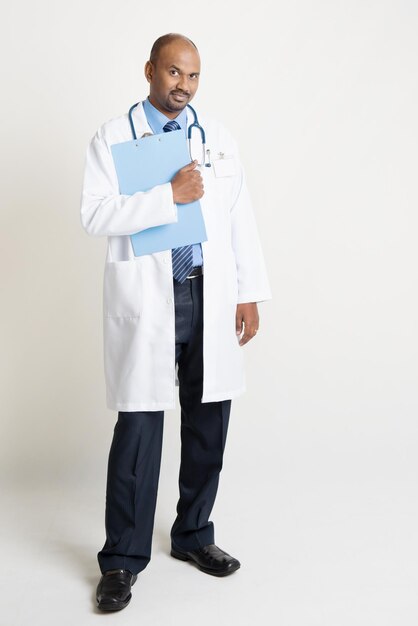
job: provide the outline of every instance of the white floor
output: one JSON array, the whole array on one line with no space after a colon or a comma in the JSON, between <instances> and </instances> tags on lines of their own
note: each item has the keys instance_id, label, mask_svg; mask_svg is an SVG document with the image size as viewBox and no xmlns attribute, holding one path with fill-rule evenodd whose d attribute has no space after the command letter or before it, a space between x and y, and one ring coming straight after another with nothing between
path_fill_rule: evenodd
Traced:
<instances>
[{"instance_id":1,"label":"white floor","mask_svg":"<svg viewBox=\"0 0 418 626\"><path fill-rule=\"evenodd\" d=\"M259 489L247 494L237 489L235 501L227 498L225 489L220 489L214 515L218 545L241 560L242 568L229 577L219 579L202 573L193 566L170 557L168 537L171 520L165 501L168 476L163 474L155 523L152 559L135 584L131 604L121 612L104 615L95 608L94 593L99 577L96 554L103 541L103 488L95 489L89 484L82 484L76 489L47 487L47 483L25 489L17 484L4 488L1 520L3 545L0 572L2 605L0 624L6 626L87 625L104 621L108 623L171 625L229 625L278 624L288 626L415 626L418 618L417 585L418 581L416 515L416 493L411 484L386 484L384 491L379 484L329 482L314 486L308 478L299 485L297 477L291 488L287 480L277 481L275 491L260 482ZM262 513L263 524L256 521L257 509ZM227 483L235 479L229 471Z\"/></svg>"}]
</instances>

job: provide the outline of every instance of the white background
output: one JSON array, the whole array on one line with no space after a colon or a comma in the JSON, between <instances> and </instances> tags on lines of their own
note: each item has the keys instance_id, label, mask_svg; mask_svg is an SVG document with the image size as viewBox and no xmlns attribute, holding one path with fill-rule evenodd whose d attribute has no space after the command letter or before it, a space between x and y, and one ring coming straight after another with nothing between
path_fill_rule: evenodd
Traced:
<instances>
[{"instance_id":1,"label":"white background","mask_svg":"<svg viewBox=\"0 0 418 626\"><path fill-rule=\"evenodd\" d=\"M2 69L1 160L1 460L2 494L1 623L9 626L90 623L105 619L132 624L279 624L286 626L416 625L418 617L417 394L417 54L418 4L412 0L345 0L161 2L90 0L15 2L3 3L0 40ZM241 560L242 569L227 579L215 579L169 556L169 530L176 514L179 443L179 411L166 411L163 454L151 563L139 576L129 608L106 618L94 608L94 590L100 576L95 554L104 544L104 500L107 456L117 415L106 409L102 363L101 295L105 240L88 237L80 227L79 208L86 145L99 126L148 94L143 67L154 39L168 31L182 32L196 42L202 57L201 84L194 103L223 121L239 140L275 299L260 305L260 332L245 349L248 392L234 402L218 495L212 514L217 544Z\"/></svg>"}]
</instances>

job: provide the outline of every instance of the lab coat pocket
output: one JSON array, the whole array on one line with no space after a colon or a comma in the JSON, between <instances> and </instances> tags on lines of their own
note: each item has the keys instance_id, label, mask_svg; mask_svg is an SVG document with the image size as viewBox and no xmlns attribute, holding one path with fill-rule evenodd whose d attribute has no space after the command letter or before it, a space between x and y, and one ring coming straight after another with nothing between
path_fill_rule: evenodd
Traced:
<instances>
[{"instance_id":1,"label":"lab coat pocket","mask_svg":"<svg viewBox=\"0 0 418 626\"><path fill-rule=\"evenodd\" d=\"M212 164L213 170L216 178L232 177L237 174L237 168L235 159L232 155L230 156L226 156L222 153L220 153L220 158L215 159Z\"/></svg>"},{"instance_id":2,"label":"lab coat pocket","mask_svg":"<svg viewBox=\"0 0 418 626\"><path fill-rule=\"evenodd\" d=\"M138 318L141 314L141 286L142 282L141 273L142 265L138 259L129 261L107 262L105 266L104 278L103 303L103 309L104 317L129 318Z\"/></svg>"}]
</instances>

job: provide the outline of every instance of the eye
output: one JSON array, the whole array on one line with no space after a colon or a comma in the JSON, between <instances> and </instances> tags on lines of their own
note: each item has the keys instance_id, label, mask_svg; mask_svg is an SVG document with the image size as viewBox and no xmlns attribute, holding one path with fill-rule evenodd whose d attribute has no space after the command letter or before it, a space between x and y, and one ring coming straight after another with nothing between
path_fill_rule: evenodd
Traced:
<instances>
[{"instance_id":1,"label":"eye","mask_svg":"<svg viewBox=\"0 0 418 626\"><path fill-rule=\"evenodd\" d=\"M191 74L190 77L192 79L197 79L199 75L197 74Z\"/></svg>"},{"instance_id":2,"label":"eye","mask_svg":"<svg viewBox=\"0 0 418 626\"><path fill-rule=\"evenodd\" d=\"M170 72L171 75L175 75L178 74L178 71L174 69L171 69Z\"/></svg>"}]
</instances>

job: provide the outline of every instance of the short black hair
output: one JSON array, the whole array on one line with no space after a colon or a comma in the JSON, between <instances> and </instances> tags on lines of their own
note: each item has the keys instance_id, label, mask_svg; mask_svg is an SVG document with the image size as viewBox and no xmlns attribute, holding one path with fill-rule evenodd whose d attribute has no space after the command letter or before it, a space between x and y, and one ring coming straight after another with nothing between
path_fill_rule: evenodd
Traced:
<instances>
[{"instance_id":1,"label":"short black hair","mask_svg":"<svg viewBox=\"0 0 418 626\"><path fill-rule=\"evenodd\" d=\"M169 33L159 37L154 43L151 49L149 61L155 64L158 58L160 52L163 47L178 39L186 41L192 45L198 51L196 44L187 37L181 34L177 33Z\"/></svg>"}]
</instances>

